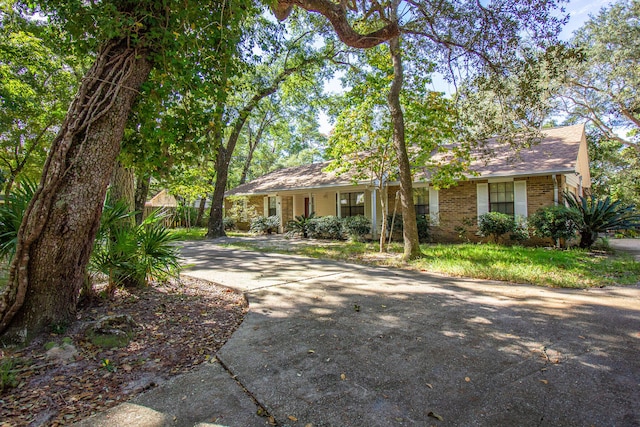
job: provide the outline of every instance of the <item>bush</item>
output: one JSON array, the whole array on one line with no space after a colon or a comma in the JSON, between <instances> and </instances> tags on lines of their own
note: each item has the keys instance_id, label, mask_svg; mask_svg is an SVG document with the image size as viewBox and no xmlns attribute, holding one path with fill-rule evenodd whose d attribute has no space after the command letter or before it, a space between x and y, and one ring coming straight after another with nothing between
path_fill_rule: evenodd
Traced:
<instances>
[{"instance_id":1,"label":"bush","mask_svg":"<svg viewBox=\"0 0 640 427\"><path fill-rule=\"evenodd\" d=\"M250 231L254 233L261 233L266 234L277 233L280 225L280 220L279 216L276 215L267 217L261 216L254 218L251 222Z\"/></svg>"},{"instance_id":2,"label":"bush","mask_svg":"<svg viewBox=\"0 0 640 427\"><path fill-rule=\"evenodd\" d=\"M335 240L340 240L344 238L343 233L341 219L334 216L326 216L322 217L314 218L310 220L311 227L310 228L310 233L311 237L315 238Z\"/></svg>"},{"instance_id":3,"label":"bush","mask_svg":"<svg viewBox=\"0 0 640 427\"><path fill-rule=\"evenodd\" d=\"M297 216L292 220L288 222L287 227L287 232L292 235L297 234L304 238L308 238L313 228L312 219L316 218L313 212L308 217L303 215Z\"/></svg>"},{"instance_id":4,"label":"bush","mask_svg":"<svg viewBox=\"0 0 640 427\"><path fill-rule=\"evenodd\" d=\"M231 231L236 229L236 222L234 218L230 217L224 217L223 220L223 227L225 231Z\"/></svg>"},{"instance_id":5,"label":"bush","mask_svg":"<svg viewBox=\"0 0 640 427\"><path fill-rule=\"evenodd\" d=\"M431 232L430 228L431 226L430 219L428 215L417 215L416 217L419 241L422 243L425 243L429 241L431 236ZM387 233L398 232L402 232L403 228L403 219L401 214L396 214L394 221L392 214L387 217ZM393 230L391 230L391 224L393 221Z\"/></svg>"},{"instance_id":6,"label":"bush","mask_svg":"<svg viewBox=\"0 0 640 427\"><path fill-rule=\"evenodd\" d=\"M163 224L164 217L156 211L150 215L139 225L135 225L133 219L135 212L128 212L125 204L119 202L112 206L105 206L88 269L93 272L101 273L107 276L109 281L107 293L112 293L119 286L139 286L147 284L151 280L164 280L178 275L180 270L178 248L172 244L177 240L177 236L170 233Z\"/></svg>"},{"instance_id":7,"label":"bush","mask_svg":"<svg viewBox=\"0 0 640 427\"><path fill-rule=\"evenodd\" d=\"M342 229L344 234L354 241L363 241L365 236L371 232L371 221L367 218L361 215L356 216L348 217L342 219Z\"/></svg>"},{"instance_id":8,"label":"bush","mask_svg":"<svg viewBox=\"0 0 640 427\"><path fill-rule=\"evenodd\" d=\"M564 192L564 197L570 208L575 209L580 215L579 227L580 239L579 247L584 248L590 248L596 241L599 233L618 230L631 229L640 226L640 216L637 212L634 205L628 205L624 204L620 201L612 201L610 197L603 199L599 199L594 196L579 197L571 193Z\"/></svg>"},{"instance_id":9,"label":"bush","mask_svg":"<svg viewBox=\"0 0 640 427\"><path fill-rule=\"evenodd\" d=\"M516 221L513 229L510 235L510 239L517 242L522 242L530 238L529 227L527 221Z\"/></svg>"},{"instance_id":10,"label":"bush","mask_svg":"<svg viewBox=\"0 0 640 427\"><path fill-rule=\"evenodd\" d=\"M420 243L425 243L429 241L431 236L430 223L430 218L426 215L418 215L416 219L417 219L418 236Z\"/></svg>"},{"instance_id":11,"label":"bush","mask_svg":"<svg viewBox=\"0 0 640 427\"><path fill-rule=\"evenodd\" d=\"M529 219L529 224L533 227L535 236L546 238L552 238L558 245L560 239L568 239L573 238L578 230L578 225L580 221L580 216L578 212L563 205L555 205L542 208L535 212Z\"/></svg>"},{"instance_id":12,"label":"bush","mask_svg":"<svg viewBox=\"0 0 640 427\"><path fill-rule=\"evenodd\" d=\"M488 212L480 216L478 220L478 228L481 235L485 237L492 237L493 241L497 243L503 235L515 231L516 225L514 218L506 214L498 212Z\"/></svg>"}]
</instances>

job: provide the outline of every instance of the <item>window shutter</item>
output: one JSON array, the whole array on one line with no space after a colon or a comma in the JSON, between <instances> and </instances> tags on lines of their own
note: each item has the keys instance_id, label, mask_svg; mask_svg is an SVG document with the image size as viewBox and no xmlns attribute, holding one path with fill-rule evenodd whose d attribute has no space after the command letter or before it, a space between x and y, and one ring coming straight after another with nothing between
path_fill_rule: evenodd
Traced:
<instances>
[{"instance_id":1,"label":"window shutter","mask_svg":"<svg viewBox=\"0 0 640 427\"><path fill-rule=\"evenodd\" d=\"M514 213L516 218L519 216L525 218L528 216L527 207L527 190L526 181L514 181Z\"/></svg>"},{"instance_id":2,"label":"window shutter","mask_svg":"<svg viewBox=\"0 0 640 427\"><path fill-rule=\"evenodd\" d=\"M478 217L485 213L489 212L489 200L488 183L477 183L477 213Z\"/></svg>"},{"instance_id":3,"label":"window shutter","mask_svg":"<svg viewBox=\"0 0 640 427\"><path fill-rule=\"evenodd\" d=\"M431 222L434 226L439 224L439 191L433 188L429 188L429 210Z\"/></svg>"},{"instance_id":4,"label":"window shutter","mask_svg":"<svg viewBox=\"0 0 640 427\"><path fill-rule=\"evenodd\" d=\"M263 216L266 217L268 216L269 212L269 198L268 196L263 198Z\"/></svg>"}]
</instances>

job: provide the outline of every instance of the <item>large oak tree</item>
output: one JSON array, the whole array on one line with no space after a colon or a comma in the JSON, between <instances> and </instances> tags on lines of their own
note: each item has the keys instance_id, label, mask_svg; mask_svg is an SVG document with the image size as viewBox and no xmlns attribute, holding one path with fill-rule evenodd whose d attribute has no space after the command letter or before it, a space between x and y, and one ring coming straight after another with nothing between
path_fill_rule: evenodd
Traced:
<instances>
[{"instance_id":1,"label":"large oak tree","mask_svg":"<svg viewBox=\"0 0 640 427\"><path fill-rule=\"evenodd\" d=\"M84 2L79 0L43 0L36 3L45 14L65 24L78 43L85 43L97 52L95 62L84 77L60 130L52 144L38 189L24 216L18 237L16 252L11 264L9 282L0 295L0 328L5 338L24 340L51 324L63 324L73 319L78 296L97 229L107 186L120 149L120 145L129 115L138 94L153 68L173 60L172 52L198 48L198 32L206 29L210 37L217 37L222 42L230 28L239 22L243 13L243 4L218 1L189 2L187 8L182 1L164 0ZM397 33L397 24L390 23L369 37L359 35L349 25L346 11L329 0L310 2L298 2L302 7L327 15L344 41L359 47L370 47ZM283 13L294 3L276 4L276 9ZM214 58L223 53L214 51L210 54Z\"/></svg>"}]
</instances>

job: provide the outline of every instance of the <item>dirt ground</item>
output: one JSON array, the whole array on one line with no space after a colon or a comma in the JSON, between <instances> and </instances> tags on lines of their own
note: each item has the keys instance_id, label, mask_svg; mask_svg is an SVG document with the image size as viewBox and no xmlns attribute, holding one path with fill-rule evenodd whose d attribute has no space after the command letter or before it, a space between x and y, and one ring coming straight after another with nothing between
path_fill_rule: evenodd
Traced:
<instances>
[{"instance_id":1,"label":"dirt ground","mask_svg":"<svg viewBox=\"0 0 640 427\"><path fill-rule=\"evenodd\" d=\"M0 394L0 427L16 426L67 425L118 404L179 374L187 372L213 357L241 323L247 311L247 304L242 294L225 287L205 281L183 277L180 281L155 285L142 289L119 290L112 300L96 300L92 306L81 308L77 315L77 321L64 330L41 335L24 348L0 348L0 384L12 383L13 387L6 387ZM125 347L117 348L102 347L91 342L85 333L87 327L102 317L116 314L129 314L135 323L132 340ZM47 351L54 347L70 349L69 343L78 351L66 363L47 355Z\"/></svg>"}]
</instances>

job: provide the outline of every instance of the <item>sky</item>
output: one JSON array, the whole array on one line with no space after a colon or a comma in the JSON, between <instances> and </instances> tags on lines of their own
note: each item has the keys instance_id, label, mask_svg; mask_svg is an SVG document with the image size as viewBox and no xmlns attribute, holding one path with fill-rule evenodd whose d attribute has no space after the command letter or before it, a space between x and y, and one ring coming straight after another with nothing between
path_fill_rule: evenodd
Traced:
<instances>
[{"instance_id":1,"label":"sky","mask_svg":"<svg viewBox=\"0 0 640 427\"><path fill-rule=\"evenodd\" d=\"M568 4L565 4L565 8L570 18L560 35L560 39L568 41L571 37L574 31L581 27L590 17L590 15L595 15L604 7L615 2L612 0L570 0ZM325 91L334 93L341 91L339 77L337 77L325 84ZM319 120L320 122L320 132L328 134L332 127L328 120L327 116L321 113ZM448 85L443 79L436 76L434 79L434 90L449 92Z\"/></svg>"}]
</instances>

